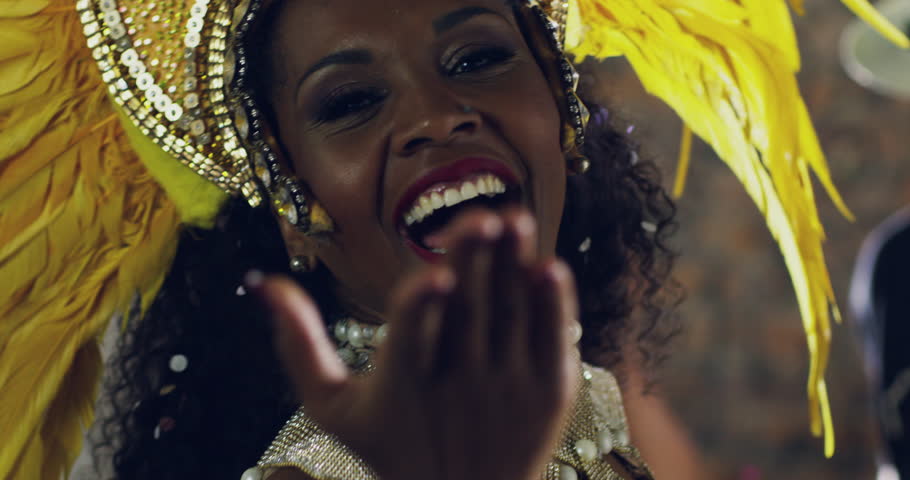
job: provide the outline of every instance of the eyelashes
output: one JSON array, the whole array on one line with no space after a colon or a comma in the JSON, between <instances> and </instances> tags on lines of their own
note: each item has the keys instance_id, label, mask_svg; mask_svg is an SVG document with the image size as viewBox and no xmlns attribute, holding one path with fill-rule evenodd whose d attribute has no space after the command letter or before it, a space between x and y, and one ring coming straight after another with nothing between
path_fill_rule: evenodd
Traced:
<instances>
[{"instance_id":1,"label":"eyelashes","mask_svg":"<svg viewBox=\"0 0 910 480\"><path fill-rule=\"evenodd\" d=\"M380 103L389 94L385 91L374 87L359 86L355 84L349 84L338 88L325 97L317 109L316 122L321 124L335 122L358 113L366 112Z\"/></svg>"},{"instance_id":2,"label":"eyelashes","mask_svg":"<svg viewBox=\"0 0 910 480\"><path fill-rule=\"evenodd\" d=\"M372 85L357 83L349 83L336 88L328 94L319 102L314 115L314 123L318 125L325 124L343 124L344 128L353 128L367 121L377 113L382 103L389 95L389 90ZM479 47L475 46L461 47L441 68L441 74L456 81L462 79L467 81L488 79L504 71L517 54L513 49L497 46L487 46Z\"/></svg>"},{"instance_id":3,"label":"eyelashes","mask_svg":"<svg viewBox=\"0 0 910 480\"><path fill-rule=\"evenodd\" d=\"M506 64L516 56L516 51L502 47L496 47L488 46L479 48L475 47L466 47L458 51L448 63L449 65L446 69L446 73L450 76L464 75L468 74L484 72L498 66L502 66Z\"/></svg>"}]
</instances>

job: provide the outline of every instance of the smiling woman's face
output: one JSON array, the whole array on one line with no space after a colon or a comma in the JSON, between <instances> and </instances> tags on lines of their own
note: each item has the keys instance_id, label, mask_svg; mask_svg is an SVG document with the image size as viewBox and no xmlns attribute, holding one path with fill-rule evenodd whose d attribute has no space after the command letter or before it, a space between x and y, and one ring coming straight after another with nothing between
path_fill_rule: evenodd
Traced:
<instances>
[{"instance_id":1,"label":"smiling woman's face","mask_svg":"<svg viewBox=\"0 0 910 480\"><path fill-rule=\"evenodd\" d=\"M566 172L560 146L560 119L554 97L508 6L501 0L357 0L307 1L283 1L273 40L272 60L276 81L270 93L277 123L276 129L294 170L334 220L336 229L327 241L313 241L285 227L286 240L292 255L308 248L331 270L347 300L367 310L382 312L387 294L404 273L435 257L432 233L451 220L452 215L474 203L495 209L518 201L538 219L541 253L553 254L563 207Z\"/></svg>"}]
</instances>

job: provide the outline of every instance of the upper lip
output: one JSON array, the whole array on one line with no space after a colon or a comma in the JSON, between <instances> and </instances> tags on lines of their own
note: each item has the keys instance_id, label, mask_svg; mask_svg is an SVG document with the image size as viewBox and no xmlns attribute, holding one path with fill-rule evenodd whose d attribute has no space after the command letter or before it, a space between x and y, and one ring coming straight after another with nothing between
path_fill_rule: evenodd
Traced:
<instances>
[{"instance_id":1,"label":"upper lip","mask_svg":"<svg viewBox=\"0 0 910 480\"><path fill-rule=\"evenodd\" d=\"M403 214L413 203L418 197L434 184L459 181L468 177L473 174L484 173L491 173L499 177L507 184L517 184L518 180L514 172L507 166L503 162L480 156L472 156L463 158L452 163L435 168L422 176L410 185L400 198L394 210L394 220L397 225L402 225Z\"/></svg>"}]
</instances>

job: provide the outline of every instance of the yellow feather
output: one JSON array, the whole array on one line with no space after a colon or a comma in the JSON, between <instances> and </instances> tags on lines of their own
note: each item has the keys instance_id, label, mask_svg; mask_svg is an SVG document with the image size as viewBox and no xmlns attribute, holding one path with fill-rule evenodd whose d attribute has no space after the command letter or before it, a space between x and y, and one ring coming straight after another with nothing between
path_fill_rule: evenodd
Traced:
<instances>
[{"instance_id":1,"label":"yellow feather","mask_svg":"<svg viewBox=\"0 0 910 480\"><path fill-rule=\"evenodd\" d=\"M568 11L580 19L567 24L567 47L577 58L623 56L628 59L647 91L665 101L682 117L685 127L675 190L681 192L688 164L689 130L708 142L736 175L766 219L770 231L778 243L791 276L806 333L810 359L808 391L812 432L825 435L825 454L831 456L834 450L833 427L824 378L829 352L831 318L839 319L822 249L824 234L816 209L810 174L816 177L845 217L853 217L835 188L796 81L800 58L787 1L777 0L573 0ZM844 0L845 4L898 45L906 46L908 39L888 23L865 0ZM801 13L802 1L792 0L791 6Z\"/></svg>"},{"instance_id":2,"label":"yellow feather","mask_svg":"<svg viewBox=\"0 0 910 480\"><path fill-rule=\"evenodd\" d=\"M677 198L681 196L684 190L691 158L692 136L692 132L688 127L684 125L681 137L681 142L676 177L673 190L673 196Z\"/></svg>"},{"instance_id":3,"label":"yellow feather","mask_svg":"<svg viewBox=\"0 0 910 480\"><path fill-rule=\"evenodd\" d=\"M80 450L83 428L89 424L101 367L96 338L114 313L127 307L138 292L147 306L161 284L174 253L182 212L192 224L209 225L225 196L205 192L198 205L186 204L191 194L184 193L178 208L162 186L196 188L192 170L167 169L153 177L145 162L165 161L159 151L139 150L131 143L106 95L99 72L86 47L81 25L71 0L22 0L3 2L0 11L0 276L0 424L4 443L0 453L0 478L56 479L66 472Z\"/></svg>"},{"instance_id":4,"label":"yellow feather","mask_svg":"<svg viewBox=\"0 0 910 480\"><path fill-rule=\"evenodd\" d=\"M910 48L910 39L889 21L871 5L865 0L842 0L845 5L850 9L859 17L876 29L880 34L896 45L905 49Z\"/></svg>"}]
</instances>

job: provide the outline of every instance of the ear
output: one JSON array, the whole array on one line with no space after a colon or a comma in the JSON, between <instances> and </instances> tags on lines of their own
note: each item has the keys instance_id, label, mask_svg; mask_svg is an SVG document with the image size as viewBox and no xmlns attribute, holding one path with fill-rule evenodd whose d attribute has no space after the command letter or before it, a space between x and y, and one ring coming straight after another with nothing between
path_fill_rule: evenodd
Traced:
<instances>
[{"instance_id":1,"label":"ear","mask_svg":"<svg viewBox=\"0 0 910 480\"><path fill-rule=\"evenodd\" d=\"M314 197L306 186L292 177L282 176L274 187L270 195L273 199L272 211L278 223L290 259L301 258L315 258L319 256L319 248L325 245L334 229L334 223L328 213ZM309 263L315 265L315 261Z\"/></svg>"},{"instance_id":2,"label":"ear","mask_svg":"<svg viewBox=\"0 0 910 480\"><path fill-rule=\"evenodd\" d=\"M308 235L289 222L285 216L280 215L276 215L276 217L289 259L306 259L314 267L320 255L321 245L326 241L320 237Z\"/></svg>"}]
</instances>

